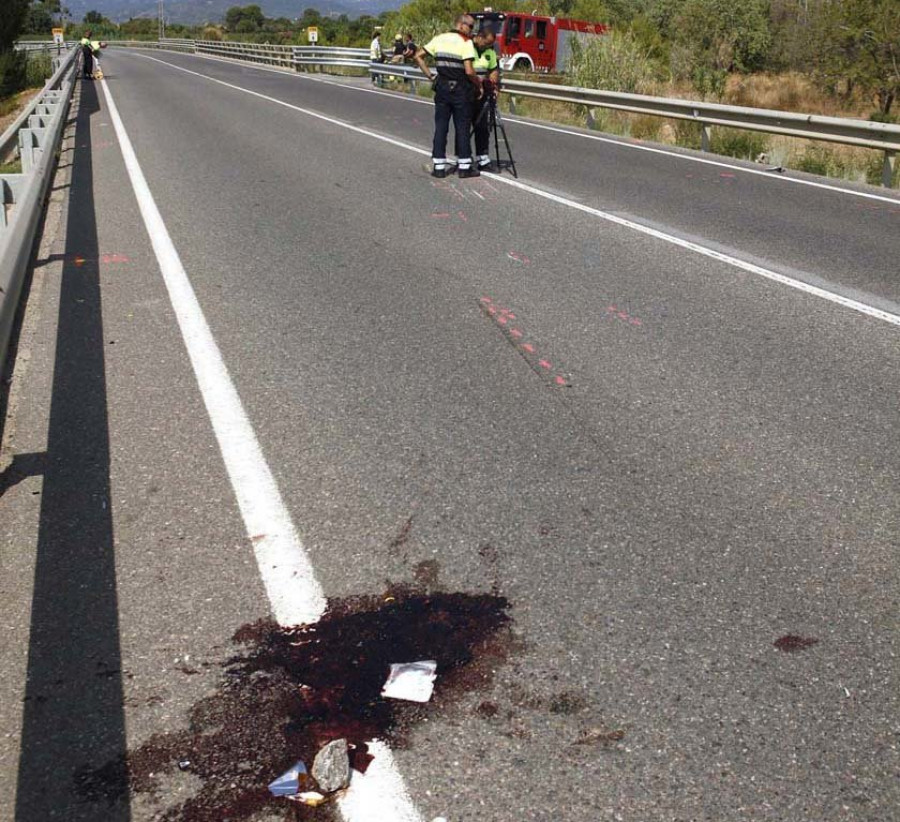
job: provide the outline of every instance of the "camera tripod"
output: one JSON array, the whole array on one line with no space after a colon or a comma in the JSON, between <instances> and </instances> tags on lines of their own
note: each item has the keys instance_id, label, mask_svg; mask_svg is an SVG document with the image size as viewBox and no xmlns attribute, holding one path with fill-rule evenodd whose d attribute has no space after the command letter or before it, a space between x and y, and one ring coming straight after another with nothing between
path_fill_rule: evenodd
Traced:
<instances>
[{"instance_id":1,"label":"camera tripod","mask_svg":"<svg viewBox=\"0 0 900 822\"><path fill-rule=\"evenodd\" d=\"M517 170L500 112L497 107L496 98L492 92L488 91L486 100L473 126L473 134L476 127L482 122L483 118L488 117L488 133L489 141L488 146L490 150L490 139L492 134L496 161L496 167L499 174L505 168L510 169L514 177L517 178ZM501 159L500 152L500 136L502 136L503 142L508 159Z\"/></svg>"}]
</instances>

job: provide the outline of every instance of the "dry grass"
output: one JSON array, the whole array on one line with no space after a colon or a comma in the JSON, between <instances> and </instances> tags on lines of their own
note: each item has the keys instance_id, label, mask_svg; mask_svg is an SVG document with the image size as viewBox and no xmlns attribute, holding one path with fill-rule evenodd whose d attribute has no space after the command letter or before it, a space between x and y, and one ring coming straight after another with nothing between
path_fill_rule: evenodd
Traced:
<instances>
[{"instance_id":1,"label":"dry grass","mask_svg":"<svg viewBox=\"0 0 900 822\"><path fill-rule=\"evenodd\" d=\"M0 135L15 120L22 111L41 90L41 87L37 88L31 88L0 100Z\"/></svg>"},{"instance_id":2,"label":"dry grass","mask_svg":"<svg viewBox=\"0 0 900 822\"><path fill-rule=\"evenodd\" d=\"M867 118L872 110L872 102L854 96L850 97L829 95L816 87L808 76L793 72L780 74L759 74L744 76L732 76L727 84L724 102L733 105L842 117Z\"/></svg>"}]
</instances>

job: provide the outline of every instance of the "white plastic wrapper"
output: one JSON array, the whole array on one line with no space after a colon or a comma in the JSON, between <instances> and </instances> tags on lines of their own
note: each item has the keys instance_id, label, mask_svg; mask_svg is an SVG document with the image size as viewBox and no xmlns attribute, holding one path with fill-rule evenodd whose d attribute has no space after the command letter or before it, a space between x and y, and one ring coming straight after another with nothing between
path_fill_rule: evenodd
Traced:
<instances>
[{"instance_id":1,"label":"white plastic wrapper","mask_svg":"<svg viewBox=\"0 0 900 822\"><path fill-rule=\"evenodd\" d=\"M384 697L424 703L429 701L432 695L436 676L437 661L428 660L409 663L392 664L389 676L380 695Z\"/></svg>"}]
</instances>

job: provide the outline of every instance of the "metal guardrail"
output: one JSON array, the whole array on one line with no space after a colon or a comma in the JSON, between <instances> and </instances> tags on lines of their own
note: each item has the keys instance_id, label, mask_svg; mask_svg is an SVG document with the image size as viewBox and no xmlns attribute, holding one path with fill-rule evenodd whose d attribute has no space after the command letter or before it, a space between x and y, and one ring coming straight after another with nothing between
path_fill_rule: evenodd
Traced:
<instances>
[{"instance_id":1,"label":"metal guardrail","mask_svg":"<svg viewBox=\"0 0 900 822\"><path fill-rule=\"evenodd\" d=\"M194 44L196 53L227 57L231 59L281 66L289 68L293 66L293 56L292 47L279 45L196 40Z\"/></svg>"},{"instance_id":2,"label":"metal guardrail","mask_svg":"<svg viewBox=\"0 0 900 822\"><path fill-rule=\"evenodd\" d=\"M10 334L25 274L43 209L43 204L52 176L56 151L59 145L75 80L74 72L78 50L73 48L63 57L54 59L58 64L53 75L35 99L0 137L0 160L4 161L17 153L21 166L20 173L0 174L0 363L4 362Z\"/></svg>"},{"instance_id":3,"label":"metal guardrail","mask_svg":"<svg viewBox=\"0 0 900 822\"><path fill-rule=\"evenodd\" d=\"M368 70L370 63L369 57L370 51L365 48L310 46L296 46L292 48L293 54L292 62L295 66L308 68L317 67L347 67Z\"/></svg>"},{"instance_id":4,"label":"metal guardrail","mask_svg":"<svg viewBox=\"0 0 900 822\"><path fill-rule=\"evenodd\" d=\"M511 112L515 114L517 97L556 101L585 106L588 110L589 123L593 116L593 109L604 108L696 122L701 126L701 146L703 151L709 151L711 126L721 126L837 143L884 151L882 183L891 188L897 154L900 150L900 125L845 118L837 118L773 110L742 107L670 98L663 98L519 80L505 75L502 92L511 98ZM398 76L412 81L423 78L418 68L385 64L371 64L370 73L375 76Z\"/></svg>"},{"instance_id":5,"label":"metal guardrail","mask_svg":"<svg viewBox=\"0 0 900 822\"><path fill-rule=\"evenodd\" d=\"M14 44L14 49L20 51L32 52L33 51L55 51L58 49L66 50L74 44L70 42L68 43L58 44L53 41L22 41Z\"/></svg>"}]
</instances>

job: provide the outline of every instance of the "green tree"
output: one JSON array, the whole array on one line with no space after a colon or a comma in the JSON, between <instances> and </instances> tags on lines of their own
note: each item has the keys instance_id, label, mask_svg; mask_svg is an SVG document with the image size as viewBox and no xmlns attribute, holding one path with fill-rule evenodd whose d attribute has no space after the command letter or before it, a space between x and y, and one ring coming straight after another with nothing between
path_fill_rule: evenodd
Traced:
<instances>
[{"instance_id":1,"label":"green tree","mask_svg":"<svg viewBox=\"0 0 900 822\"><path fill-rule=\"evenodd\" d=\"M104 23L104 17L99 11L91 10L84 15L83 22L88 25L100 25Z\"/></svg>"},{"instance_id":2,"label":"green tree","mask_svg":"<svg viewBox=\"0 0 900 822\"><path fill-rule=\"evenodd\" d=\"M835 85L841 76L851 85L874 97L877 102L879 115L887 117L900 91L900 14L897 7L897 0L833 0L826 6L821 23L821 56L819 62L820 75Z\"/></svg>"},{"instance_id":3,"label":"green tree","mask_svg":"<svg viewBox=\"0 0 900 822\"><path fill-rule=\"evenodd\" d=\"M569 70L574 84L580 87L630 93L648 93L659 75L659 71L645 49L630 30L613 30L602 38L594 38L583 44L573 38L571 63Z\"/></svg>"},{"instance_id":4,"label":"green tree","mask_svg":"<svg viewBox=\"0 0 900 822\"><path fill-rule=\"evenodd\" d=\"M265 17L259 5L253 4L243 7L237 6L231 7L226 11L225 20L225 24L229 31L253 32L259 30L263 25L265 21Z\"/></svg>"},{"instance_id":5,"label":"green tree","mask_svg":"<svg viewBox=\"0 0 900 822\"><path fill-rule=\"evenodd\" d=\"M59 4L58 0L54 2L32 2L29 8L25 26L24 33L36 35L40 34L49 36L54 23L53 14L60 12Z\"/></svg>"},{"instance_id":6,"label":"green tree","mask_svg":"<svg viewBox=\"0 0 900 822\"><path fill-rule=\"evenodd\" d=\"M771 35L769 27L769 0L687 0L676 16L676 41L689 46L700 64L716 70L750 72L762 67L771 43Z\"/></svg>"},{"instance_id":7,"label":"green tree","mask_svg":"<svg viewBox=\"0 0 900 822\"><path fill-rule=\"evenodd\" d=\"M26 55L22 52L16 52L13 47L19 36L24 31L29 5L28 0L4 0L5 7L0 19L0 100L24 88L26 77Z\"/></svg>"}]
</instances>

